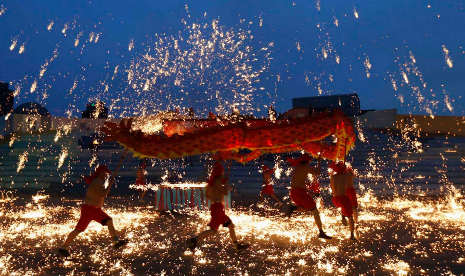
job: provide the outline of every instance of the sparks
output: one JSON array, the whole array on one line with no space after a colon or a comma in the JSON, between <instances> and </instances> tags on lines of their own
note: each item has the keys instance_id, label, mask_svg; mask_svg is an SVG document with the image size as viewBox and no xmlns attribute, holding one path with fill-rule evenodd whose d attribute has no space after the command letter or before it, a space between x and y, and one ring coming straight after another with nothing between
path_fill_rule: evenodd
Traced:
<instances>
[{"instance_id":1,"label":"sparks","mask_svg":"<svg viewBox=\"0 0 465 276\"><path fill-rule=\"evenodd\" d=\"M357 8L354 8L353 13L355 18L358 19L359 19L359 14L357 10L355 9Z\"/></svg>"},{"instance_id":2,"label":"sparks","mask_svg":"<svg viewBox=\"0 0 465 276\"><path fill-rule=\"evenodd\" d=\"M10 51L13 51L14 50L16 46L18 41L17 40L13 40L9 48Z\"/></svg>"},{"instance_id":3,"label":"sparks","mask_svg":"<svg viewBox=\"0 0 465 276\"><path fill-rule=\"evenodd\" d=\"M54 21L52 21L47 25L46 29L49 31L51 31L54 25Z\"/></svg>"}]
</instances>

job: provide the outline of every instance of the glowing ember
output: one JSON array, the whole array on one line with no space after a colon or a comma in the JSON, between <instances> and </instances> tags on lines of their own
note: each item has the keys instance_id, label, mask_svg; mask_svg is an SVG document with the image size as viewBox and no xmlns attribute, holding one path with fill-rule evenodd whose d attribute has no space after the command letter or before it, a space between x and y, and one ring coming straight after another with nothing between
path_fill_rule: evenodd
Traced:
<instances>
[{"instance_id":1,"label":"glowing ember","mask_svg":"<svg viewBox=\"0 0 465 276\"><path fill-rule=\"evenodd\" d=\"M31 86L30 91L30 93L32 93L36 90L37 86L37 80L34 80L34 81Z\"/></svg>"},{"instance_id":2,"label":"glowing ember","mask_svg":"<svg viewBox=\"0 0 465 276\"><path fill-rule=\"evenodd\" d=\"M368 56L367 56L364 62L364 63L366 70L366 74L367 78L370 78L370 71L372 67L372 64L371 64Z\"/></svg>"},{"instance_id":3,"label":"glowing ember","mask_svg":"<svg viewBox=\"0 0 465 276\"><path fill-rule=\"evenodd\" d=\"M54 21L52 21L47 25L46 29L49 31L51 31L54 25Z\"/></svg>"},{"instance_id":4,"label":"glowing ember","mask_svg":"<svg viewBox=\"0 0 465 276\"><path fill-rule=\"evenodd\" d=\"M410 272L410 268L409 264L403 261L396 260L387 263L382 266L387 270L394 272L398 275L401 276L408 275L409 270Z\"/></svg>"},{"instance_id":5,"label":"glowing ember","mask_svg":"<svg viewBox=\"0 0 465 276\"><path fill-rule=\"evenodd\" d=\"M66 31L68 30L68 24L65 24L61 31L63 35L66 35Z\"/></svg>"},{"instance_id":6,"label":"glowing ember","mask_svg":"<svg viewBox=\"0 0 465 276\"><path fill-rule=\"evenodd\" d=\"M358 19L359 18L359 14L357 10L354 8L353 13L355 18Z\"/></svg>"},{"instance_id":7,"label":"glowing ember","mask_svg":"<svg viewBox=\"0 0 465 276\"><path fill-rule=\"evenodd\" d=\"M13 40L9 48L11 52L12 51L14 50L16 46L18 41L17 40Z\"/></svg>"},{"instance_id":8,"label":"glowing ember","mask_svg":"<svg viewBox=\"0 0 465 276\"><path fill-rule=\"evenodd\" d=\"M79 236L71 248L74 257L58 264L53 252L79 219L79 209L75 201L63 202L61 206L55 206L56 200L42 194L36 194L31 202L17 201L1 202L0 242L1 248L9 247L10 251L0 251L0 259L10 274L19 271L35 271L36 263L40 261L42 270L45 274L55 274L59 271L82 271L79 263L85 262L98 274L107 274L109 267L116 272L137 274L141 271L157 271L161 273L161 268L171 267L171 273L176 274L189 271L192 261L199 265L197 272L212 268L207 265L220 262L233 271L241 271L250 274L269 274L273 271L289 271L293 274L300 273L301 269L318 273L358 273L375 270L380 266L388 272L400 275L417 274L422 270L431 275L446 270L444 259L448 249L434 246L435 242L447 238L448 229L455 229L455 238L447 241L456 256L464 253L465 229L460 230L464 217L450 217L453 226L436 215L425 215L423 224L418 224L416 219L409 219L409 212L420 208L435 213L436 203L414 201L398 198L388 201L380 200L368 194L360 199L362 213L359 228L359 242L352 244L347 241L347 228L341 224L338 212L332 207L320 207L323 223L329 234L335 237L334 241L323 242L315 238L317 231L311 216L303 214L290 218L244 210L227 212L236 226L238 235L252 244L252 250L242 253L233 253L226 229L222 228L216 238L212 239L193 252L185 249L184 242L189 236L203 229L209 220L209 212L200 212L193 210L178 214L175 221L169 216L162 216L151 207L136 207L128 200L122 204L110 199L105 210L114 218L115 224L131 242L121 252L110 250L104 244L110 244L105 227L92 221L88 229ZM423 252L419 255L409 255L408 260L400 260L397 255L406 248ZM395 250L383 251L378 249L386 245L386 238ZM403 235L406 228L419 232L415 236ZM168 256L178 256L176 268L169 265L173 260ZM13 258L13 252L21 251L21 259ZM143 264L136 261L142 257L147 261ZM259 264L264 259L269 260L265 266ZM152 265L151 259L157 260L156 267ZM458 207L443 205L441 209ZM386 213L387 209L400 210ZM465 214L464 209L456 211ZM458 257L456 262L463 262ZM435 227L419 227L431 225ZM388 230L389 236L384 235Z\"/></svg>"},{"instance_id":9,"label":"glowing ember","mask_svg":"<svg viewBox=\"0 0 465 276\"><path fill-rule=\"evenodd\" d=\"M61 153L60 153L58 165L58 168L61 168L63 164L65 159L68 155L68 151L67 149L63 149Z\"/></svg>"},{"instance_id":10,"label":"glowing ember","mask_svg":"<svg viewBox=\"0 0 465 276\"><path fill-rule=\"evenodd\" d=\"M25 166L26 161L27 163L28 152L26 151L27 152L23 152L20 156L19 154L19 158L16 172L19 173Z\"/></svg>"},{"instance_id":11,"label":"glowing ember","mask_svg":"<svg viewBox=\"0 0 465 276\"><path fill-rule=\"evenodd\" d=\"M256 114L274 104L279 90L299 86L295 69L309 63L330 64L331 68L311 68L304 72L305 83L314 89L307 93L331 96L342 87L367 87L353 76L374 84L381 79L391 91L393 100L410 113L418 111L436 120L439 112L462 112L455 88L443 81L438 86L429 69L423 74L426 47L415 56L406 39L397 43L394 57L381 57L361 41L366 33L356 31L357 42L352 44L343 27L367 25L351 3L342 14L318 0L310 10L324 21L307 26L316 26L318 42L298 36L299 29L289 35L288 48L276 50L279 59L297 53L299 60L286 61L283 71L272 63L274 42L264 40L261 34L270 29L264 15L238 19L239 24L223 24L216 15L197 18L189 13L189 6L179 28L163 27L169 33L147 34L142 38L131 35L118 43L118 50L114 51L103 30L111 25L102 18L88 26L76 16L73 21L57 17L42 18L35 34L45 33L51 46L30 72L11 78L15 103L36 100L47 107L47 99L63 97L68 102L66 123L57 123L61 118L27 118L24 122L26 133L1 134L2 152L0 163L2 189L0 201L0 275L26 275L91 274L158 275L212 274L251 275L361 274L435 275L459 274L465 263L465 227L464 194L461 176L465 162L462 144L449 135L439 139L423 136L421 123L410 117L391 136L365 128L361 120L356 122L358 151L346 158L357 167L360 212L356 243L348 240L348 228L342 224L340 212L331 205L325 169L322 178L322 197L316 200L325 231L335 238L329 241L318 240L313 216L301 212L289 218L265 202L259 202L253 189L259 189L261 178L251 173L258 171L252 161L241 169L238 178L231 169L235 185L233 207L227 211L240 238L251 244L250 251L237 252L231 245L225 228L193 251L186 249L185 240L206 228L211 216L207 210L188 209L174 212L158 212L154 206L154 191L163 188L188 189L206 187L204 182L182 183L190 161L175 161L176 165L156 165L148 175L163 180L143 186L131 184L128 188L147 190L146 201L134 201L131 194L118 198L109 198L104 208L113 218L116 226L130 242L120 250L113 250L105 228L94 221L72 246L72 258L60 260L54 252L79 219L79 202L44 193L22 194L21 189L70 188L68 181L78 188L80 175L100 163L112 164L114 149L88 151L75 145L80 137L98 132L97 122L76 119L86 101L100 99L108 104L110 117L130 117L134 119L133 129L151 134L161 132L164 119L190 119L206 115L209 110L220 115L228 113ZM35 60L31 55L43 48L36 44L39 38L27 36L27 29L14 31L5 37L8 60L20 59L19 65ZM434 46L434 53L448 74L459 68L464 49L451 39L434 38L430 41L447 41L447 45ZM275 167L276 189L286 196L291 170L280 155L263 161ZM9 111L1 123L16 128L20 116ZM103 59L87 62L95 53L85 54L93 46L104 49ZM368 38L379 46L394 40L397 34ZM135 178L134 160L129 160L121 179ZM0 3L1 20L11 20L10 10ZM177 173L180 183L167 183L176 166ZM375 72L372 61L378 68L395 68L389 72ZM94 76L92 69L100 65L103 74ZM74 62L72 71L61 67L70 61ZM103 114L104 107L97 103L97 114ZM195 114L186 114L189 106L194 106ZM305 52L312 54L311 60L304 59ZM445 20L437 13L433 20ZM55 35L60 36L58 41L49 41ZM114 185L127 188L128 182ZM436 8L426 4L429 13ZM67 82L63 90L57 85ZM350 49L356 49L354 59Z\"/></svg>"},{"instance_id":12,"label":"glowing ember","mask_svg":"<svg viewBox=\"0 0 465 276\"><path fill-rule=\"evenodd\" d=\"M453 63L452 60L449 55L449 51L444 44L443 46L442 44L442 48L444 53L446 63L450 69L451 68L453 67Z\"/></svg>"},{"instance_id":13,"label":"glowing ember","mask_svg":"<svg viewBox=\"0 0 465 276\"><path fill-rule=\"evenodd\" d=\"M24 53L25 49L25 44L22 44L19 49L18 52L20 54Z\"/></svg>"}]
</instances>

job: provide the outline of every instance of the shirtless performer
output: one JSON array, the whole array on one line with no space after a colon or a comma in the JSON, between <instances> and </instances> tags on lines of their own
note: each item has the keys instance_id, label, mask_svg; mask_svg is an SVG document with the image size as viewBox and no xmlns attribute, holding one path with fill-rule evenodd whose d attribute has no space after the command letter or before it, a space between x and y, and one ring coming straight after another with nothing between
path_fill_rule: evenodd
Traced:
<instances>
[{"instance_id":1,"label":"shirtless performer","mask_svg":"<svg viewBox=\"0 0 465 276\"><path fill-rule=\"evenodd\" d=\"M231 190L231 186L227 183L227 179L224 174L224 169L220 162L216 161L209 178L206 190L206 197L211 201L211 205L210 209L211 213L211 219L208 225L211 228L202 232L198 235L188 240L187 244L190 249L193 250L198 246L198 242L217 233L219 226L228 227L231 240L235 247L239 250L247 248L247 244L239 243L235 234L234 225L230 219L225 213L223 201L224 201L224 197Z\"/></svg>"},{"instance_id":2,"label":"shirtless performer","mask_svg":"<svg viewBox=\"0 0 465 276\"><path fill-rule=\"evenodd\" d=\"M94 220L108 227L108 230L113 240L115 249L124 246L127 242L127 240L119 239L113 224L112 218L103 211L102 208L105 199L110 190L111 187L115 180L114 178L118 172L125 156L124 152L117 167L113 173L104 165L99 165L92 175L85 177L85 181L88 186L84 202L81 206L81 216L74 230L70 233L62 246L58 250L58 252L61 256L66 257L70 256L68 249L69 246L76 237L87 228L88 224L93 220Z\"/></svg>"},{"instance_id":3,"label":"shirtless performer","mask_svg":"<svg viewBox=\"0 0 465 276\"><path fill-rule=\"evenodd\" d=\"M330 182L333 198L332 200L334 205L341 208L342 215L344 224L345 217L348 217L349 221L350 235L350 240L355 240L354 232L355 224L358 216L357 209L358 206L356 198L355 190L353 186L353 181L354 175L352 170L346 166L343 162L336 163L338 164L333 163L329 166L333 171L330 177Z\"/></svg>"},{"instance_id":4,"label":"shirtless performer","mask_svg":"<svg viewBox=\"0 0 465 276\"><path fill-rule=\"evenodd\" d=\"M319 230L319 238L330 239L332 238L326 235L322 228L322 224L320 216L315 202L312 197L307 188L308 179L308 175L312 174L315 180L320 173L320 167L315 168L309 167L308 163L310 162L311 158L308 154L303 154L300 158L296 159L292 159L288 160L294 168L292 175L291 182L290 198L294 202L295 206L292 206L288 214L290 216L293 211L297 209L298 210L310 211L313 215L317 226Z\"/></svg>"},{"instance_id":5,"label":"shirtless performer","mask_svg":"<svg viewBox=\"0 0 465 276\"><path fill-rule=\"evenodd\" d=\"M268 196L269 196L277 202L279 206L283 206L283 202L278 198L274 191L272 183L272 177L274 170L263 164L262 168L263 184L262 189L260 193L260 198L262 198L267 195Z\"/></svg>"}]
</instances>

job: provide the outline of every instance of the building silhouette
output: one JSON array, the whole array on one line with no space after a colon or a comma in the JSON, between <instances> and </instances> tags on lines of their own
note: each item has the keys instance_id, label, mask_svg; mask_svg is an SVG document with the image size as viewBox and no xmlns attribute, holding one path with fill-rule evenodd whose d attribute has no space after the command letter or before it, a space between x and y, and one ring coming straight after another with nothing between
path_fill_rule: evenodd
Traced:
<instances>
[{"instance_id":1,"label":"building silhouette","mask_svg":"<svg viewBox=\"0 0 465 276\"><path fill-rule=\"evenodd\" d=\"M9 84L7 83L0 82L0 116L4 116L12 112L13 108L14 100L14 96L13 91L9 89Z\"/></svg>"}]
</instances>

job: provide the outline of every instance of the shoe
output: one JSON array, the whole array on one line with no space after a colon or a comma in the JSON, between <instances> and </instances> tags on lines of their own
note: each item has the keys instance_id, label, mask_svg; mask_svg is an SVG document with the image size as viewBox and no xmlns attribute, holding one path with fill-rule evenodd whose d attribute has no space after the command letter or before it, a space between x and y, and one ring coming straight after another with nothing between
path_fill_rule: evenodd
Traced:
<instances>
[{"instance_id":1,"label":"shoe","mask_svg":"<svg viewBox=\"0 0 465 276\"><path fill-rule=\"evenodd\" d=\"M128 243L128 240L124 239L119 239L121 240L116 241L114 245L114 248L117 249L121 248L122 247Z\"/></svg>"},{"instance_id":2,"label":"shoe","mask_svg":"<svg viewBox=\"0 0 465 276\"><path fill-rule=\"evenodd\" d=\"M286 212L286 216L289 217L290 217L295 210L297 210L297 207L294 205L290 205L287 211Z\"/></svg>"},{"instance_id":3,"label":"shoe","mask_svg":"<svg viewBox=\"0 0 465 276\"><path fill-rule=\"evenodd\" d=\"M237 250L242 250L247 248L251 245L248 244L242 243L236 243L235 246Z\"/></svg>"},{"instance_id":4,"label":"shoe","mask_svg":"<svg viewBox=\"0 0 465 276\"><path fill-rule=\"evenodd\" d=\"M69 257L70 255L69 251L63 248L59 248L58 250L58 254L62 257Z\"/></svg>"},{"instance_id":5,"label":"shoe","mask_svg":"<svg viewBox=\"0 0 465 276\"><path fill-rule=\"evenodd\" d=\"M188 239L186 243L187 243L187 247L192 251L197 247L197 238L195 237Z\"/></svg>"},{"instance_id":6,"label":"shoe","mask_svg":"<svg viewBox=\"0 0 465 276\"><path fill-rule=\"evenodd\" d=\"M318 236L320 238L327 239L331 239L333 238L327 235L322 231L321 231Z\"/></svg>"}]
</instances>

